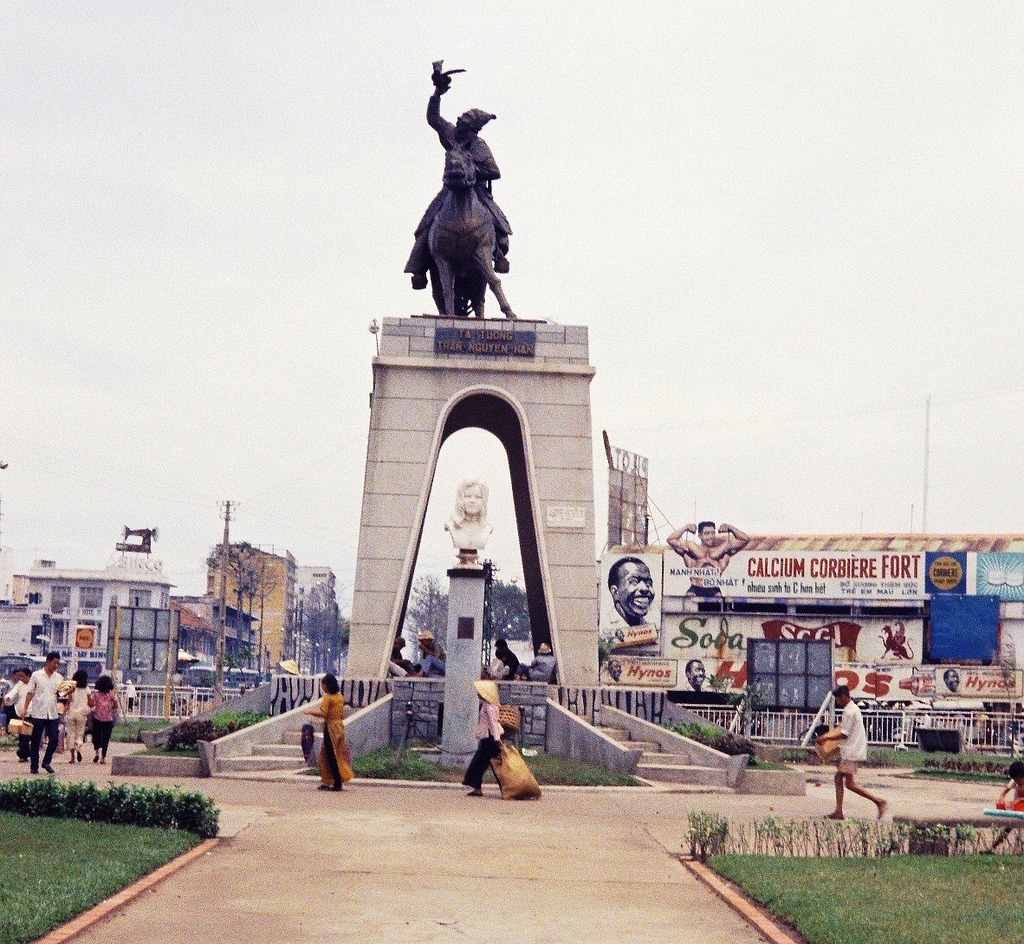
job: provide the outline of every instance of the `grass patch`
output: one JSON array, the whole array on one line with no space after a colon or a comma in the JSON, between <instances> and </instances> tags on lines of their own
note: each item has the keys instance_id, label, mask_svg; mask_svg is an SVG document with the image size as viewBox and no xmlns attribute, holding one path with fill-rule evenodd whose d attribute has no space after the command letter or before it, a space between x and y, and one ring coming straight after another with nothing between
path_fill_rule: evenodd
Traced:
<instances>
[{"instance_id":1,"label":"grass patch","mask_svg":"<svg viewBox=\"0 0 1024 944\"><path fill-rule=\"evenodd\" d=\"M525 757L527 763L540 785L599 786L641 786L641 782L634 777L612 772L602 767L554 754L539 753L533 757Z\"/></svg>"},{"instance_id":2,"label":"grass patch","mask_svg":"<svg viewBox=\"0 0 1024 944\"><path fill-rule=\"evenodd\" d=\"M777 762L754 756L750 756L747 765L747 769L766 770L791 770L794 769L785 763Z\"/></svg>"},{"instance_id":3,"label":"grass patch","mask_svg":"<svg viewBox=\"0 0 1024 944\"><path fill-rule=\"evenodd\" d=\"M942 857L912 856L888 859L799 859L730 855L714 857L708 862L722 875L742 886L749 895L794 926L812 944L933 944L937 940L967 944L1020 944L1024 939L1024 911L1021 907L1020 890L1024 883L1024 861L1017 857L997 856Z\"/></svg>"},{"instance_id":4,"label":"grass patch","mask_svg":"<svg viewBox=\"0 0 1024 944\"><path fill-rule=\"evenodd\" d=\"M396 767L397 750L393 748L386 748L354 758L353 768L357 776L374 779L390 779L418 781L460 782L464 771L460 769L449 769L422 757L419 752L407 749L403 752L401 764Z\"/></svg>"},{"instance_id":5,"label":"grass patch","mask_svg":"<svg viewBox=\"0 0 1024 944\"><path fill-rule=\"evenodd\" d=\"M969 763L973 762L983 764L1002 760L1007 766L1013 758L1008 756L1004 758L990 755L966 753L955 754L940 752L927 752L919 750L898 751L893 749L871 748L868 753L867 767L888 767L917 769L925 766L925 761L939 762L950 760Z\"/></svg>"},{"instance_id":6,"label":"grass patch","mask_svg":"<svg viewBox=\"0 0 1024 944\"><path fill-rule=\"evenodd\" d=\"M353 766L357 776L375 779L393 779L460 783L464 774L464 768L446 768L435 762L422 757L419 751L405 749L400 767L395 767L396 749L386 748L355 758ZM616 774L597 766L558 755L539 753L533 757L524 757L540 786L560 785L581 786L641 786L640 781L633 777Z\"/></svg>"},{"instance_id":7,"label":"grass patch","mask_svg":"<svg viewBox=\"0 0 1024 944\"><path fill-rule=\"evenodd\" d=\"M4 838L5 864L9 881L4 882L0 944L24 944L39 937L203 841L195 834L183 831L133 827L0 813L0 834Z\"/></svg>"},{"instance_id":8,"label":"grass patch","mask_svg":"<svg viewBox=\"0 0 1024 944\"><path fill-rule=\"evenodd\" d=\"M123 720L114 726L111 737L112 741L124 743L135 743L141 741L140 732L162 730L170 726L171 722L157 719L147 719L145 720Z\"/></svg>"},{"instance_id":9,"label":"grass patch","mask_svg":"<svg viewBox=\"0 0 1024 944\"><path fill-rule=\"evenodd\" d=\"M135 752L134 756L171 756L197 758L201 755L198 746L194 747L185 747L181 746L173 748L165 745L145 749L141 751Z\"/></svg>"}]
</instances>

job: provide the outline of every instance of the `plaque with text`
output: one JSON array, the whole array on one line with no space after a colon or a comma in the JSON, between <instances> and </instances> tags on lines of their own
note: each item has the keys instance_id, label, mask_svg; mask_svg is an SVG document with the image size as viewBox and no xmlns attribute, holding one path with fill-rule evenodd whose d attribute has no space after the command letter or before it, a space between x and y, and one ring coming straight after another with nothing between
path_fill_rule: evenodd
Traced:
<instances>
[{"instance_id":1,"label":"plaque with text","mask_svg":"<svg viewBox=\"0 0 1024 944\"><path fill-rule=\"evenodd\" d=\"M535 357L536 333L530 330L510 329L492 329L477 327L458 328L450 327L436 327L434 338L434 354L500 357Z\"/></svg>"}]
</instances>

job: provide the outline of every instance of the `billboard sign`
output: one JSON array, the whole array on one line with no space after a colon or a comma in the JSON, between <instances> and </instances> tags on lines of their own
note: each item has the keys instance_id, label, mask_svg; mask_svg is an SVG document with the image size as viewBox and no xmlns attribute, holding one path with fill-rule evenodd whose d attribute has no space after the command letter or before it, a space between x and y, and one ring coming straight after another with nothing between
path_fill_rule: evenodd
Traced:
<instances>
[{"instance_id":1,"label":"billboard sign","mask_svg":"<svg viewBox=\"0 0 1024 944\"><path fill-rule=\"evenodd\" d=\"M641 546L647 544L648 458L611 446L606 433L604 439L609 471L608 530L608 547L623 546Z\"/></svg>"},{"instance_id":2,"label":"billboard sign","mask_svg":"<svg viewBox=\"0 0 1024 944\"><path fill-rule=\"evenodd\" d=\"M924 553L750 551L742 550L718 562L718 566L690 567L679 552L666 552L664 586L665 596L767 597L772 598L910 600L923 599L925 594L925 557Z\"/></svg>"},{"instance_id":3,"label":"billboard sign","mask_svg":"<svg viewBox=\"0 0 1024 944\"><path fill-rule=\"evenodd\" d=\"M602 663L600 681L603 685L627 687L651 687L671 689L677 687L678 662L672 659L660 659L626 656L613 654Z\"/></svg>"},{"instance_id":4,"label":"billboard sign","mask_svg":"<svg viewBox=\"0 0 1024 944\"><path fill-rule=\"evenodd\" d=\"M985 596L995 596L1004 601L1024 601L1024 554L1014 553L976 553L975 557L973 594Z\"/></svg>"},{"instance_id":5,"label":"billboard sign","mask_svg":"<svg viewBox=\"0 0 1024 944\"><path fill-rule=\"evenodd\" d=\"M956 594L963 595L967 593L968 579L967 552L927 552L925 556L926 576L926 591L929 595L942 594Z\"/></svg>"},{"instance_id":6,"label":"billboard sign","mask_svg":"<svg viewBox=\"0 0 1024 944\"><path fill-rule=\"evenodd\" d=\"M923 644L924 620L919 618L898 619L860 616L837 619L809 616L775 617L721 613L699 613L664 619L665 654L688 660L692 658L743 659L748 639L789 640L830 640L835 644L837 660L854 662L903 663L920 662Z\"/></svg>"},{"instance_id":7,"label":"billboard sign","mask_svg":"<svg viewBox=\"0 0 1024 944\"><path fill-rule=\"evenodd\" d=\"M602 579L600 589L600 638L607 651L627 655L661 656L661 604L662 554L605 554L602 560Z\"/></svg>"}]
</instances>

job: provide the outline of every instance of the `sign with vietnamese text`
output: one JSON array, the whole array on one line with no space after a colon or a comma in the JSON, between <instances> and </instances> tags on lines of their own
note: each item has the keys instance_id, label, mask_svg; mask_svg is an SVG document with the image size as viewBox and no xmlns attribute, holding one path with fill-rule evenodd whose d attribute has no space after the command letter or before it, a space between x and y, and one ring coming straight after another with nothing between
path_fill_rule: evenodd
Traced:
<instances>
[{"instance_id":1,"label":"sign with vietnamese text","mask_svg":"<svg viewBox=\"0 0 1024 944\"><path fill-rule=\"evenodd\" d=\"M665 553L664 590L666 596L770 597L775 598L907 600L924 598L924 553L741 551L698 568L692 567L677 553L670 551Z\"/></svg>"},{"instance_id":2,"label":"sign with vietnamese text","mask_svg":"<svg viewBox=\"0 0 1024 944\"><path fill-rule=\"evenodd\" d=\"M434 354L500 357L535 357L536 334L534 331L510 328L498 329L475 327L436 327L434 337Z\"/></svg>"}]
</instances>

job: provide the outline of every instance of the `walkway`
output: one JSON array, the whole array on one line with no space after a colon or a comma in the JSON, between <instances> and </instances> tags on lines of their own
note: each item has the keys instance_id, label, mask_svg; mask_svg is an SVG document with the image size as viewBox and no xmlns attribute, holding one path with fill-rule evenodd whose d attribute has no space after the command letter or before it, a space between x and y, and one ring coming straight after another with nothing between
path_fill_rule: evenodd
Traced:
<instances>
[{"instance_id":1,"label":"walkway","mask_svg":"<svg viewBox=\"0 0 1024 944\"><path fill-rule=\"evenodd\" d=\"M507 803L498 800L496 786L485 781L485 799L471 799L452 786L395 787L356 781L341 794L317 792L315 777L259 781L218 779L183 781L181 787L209 792L222 808L222 842L210 853L74 940L99 944L178 944L195 939L281 942L539 942L565 944L670 940L679 944L750 944L764 940L677 863L690 810L711 808L735 819L821 815L832 807L831 779L826 771L820 786L809 785L807 798L749 797L638 790L579 790L548 788L541 802ZM992 797L992 788L973 784L924 783L868 772L864 782L886 794L896 815L976 816ZM70 766L58 763L58 778L107 780L92 763ZM12 752L0 752L0 779L23 773Z\"/></svg>"}]
</instances>

